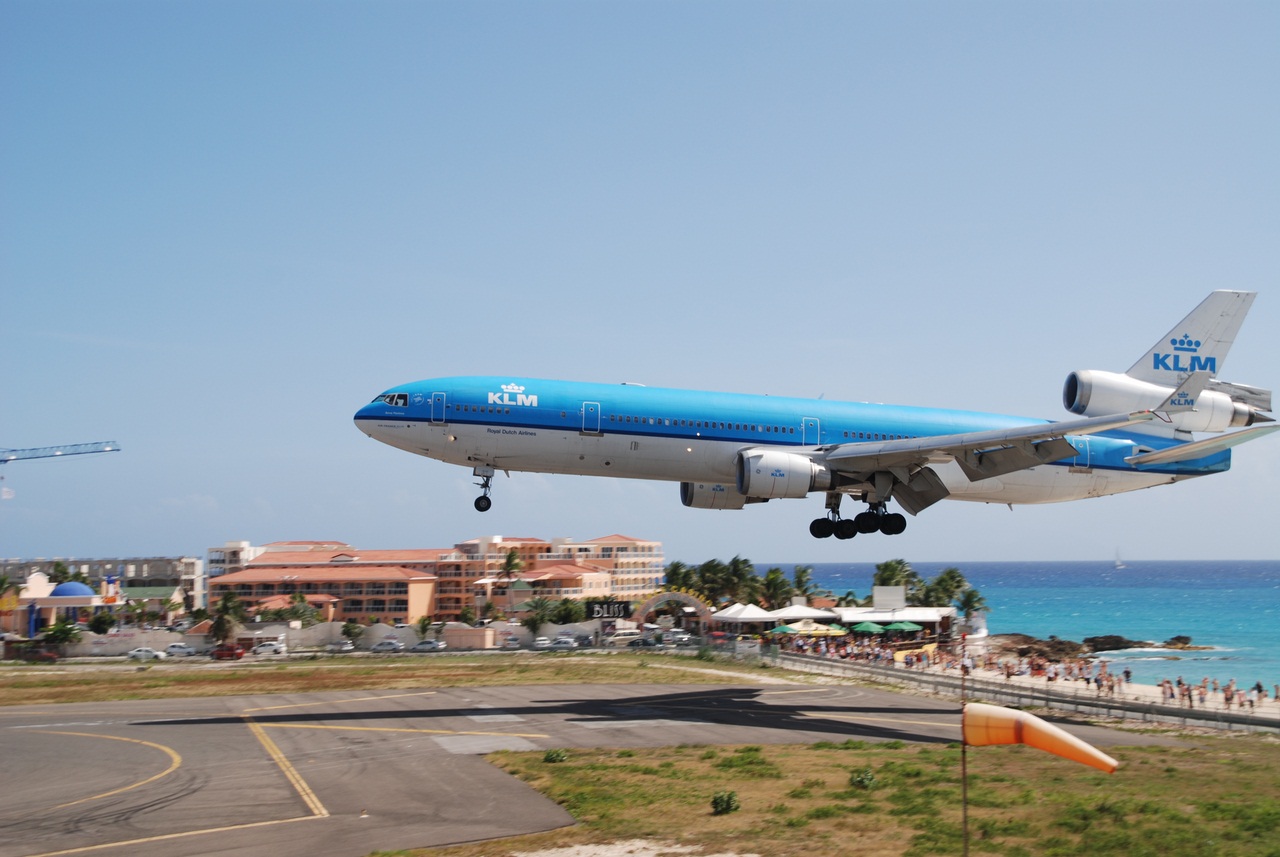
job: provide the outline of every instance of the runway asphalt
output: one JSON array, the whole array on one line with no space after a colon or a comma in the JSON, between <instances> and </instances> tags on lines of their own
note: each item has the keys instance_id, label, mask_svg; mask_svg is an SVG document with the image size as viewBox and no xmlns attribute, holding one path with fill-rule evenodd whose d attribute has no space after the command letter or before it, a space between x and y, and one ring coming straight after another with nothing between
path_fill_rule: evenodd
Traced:
<instances>
[{"instance_id":1,"label":"runway asphalt","mask_svg":"<svg viewBox=\"0 0 1280 857\"><path fill-rule=\"evenodd\" d=\"M862 687L776 684L696 687L657 685L532 686L337 692L268 696L0 708L0 752L4 800L0 804L0 857L49 857L66 854L142 857L267 854L276 857L362 857L373 851L447 845L545 831L574 823L562 808L485 762L482 755L500 749L796 743L846 739L951 742L959 739L958 707L952 703ZM1069 731L1098 746L1172 743L1171 739L1071 725Z\"/></svg>"}]
</instances>

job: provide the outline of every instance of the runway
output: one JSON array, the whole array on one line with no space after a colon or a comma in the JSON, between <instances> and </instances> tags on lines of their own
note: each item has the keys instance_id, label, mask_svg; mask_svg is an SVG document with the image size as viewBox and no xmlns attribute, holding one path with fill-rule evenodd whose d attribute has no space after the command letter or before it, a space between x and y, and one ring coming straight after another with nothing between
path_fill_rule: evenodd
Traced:
<instances>
[{"instance_id":1,"label":"runway","mask_svg":"<svg viewBox=\"0 0 1280 857\"><path fill-rule=\"evenodd\" d=\"M0 708L0 751L3 755L5 800L0 811L0 857L49 857L74 854L143 857L269 853L276 857L361 857L373 851L447 845L544 831L574 823L562 808L483 761L490 751L586 747L644 747L683 744L766 744L848 739L952 742L960 738L956 704L872 689L844 686L535 685L531 686L371 691ZM1170 739L1073 726L1069 730L1095 745L1171 743Z\"/></svg>"}]
</instances>

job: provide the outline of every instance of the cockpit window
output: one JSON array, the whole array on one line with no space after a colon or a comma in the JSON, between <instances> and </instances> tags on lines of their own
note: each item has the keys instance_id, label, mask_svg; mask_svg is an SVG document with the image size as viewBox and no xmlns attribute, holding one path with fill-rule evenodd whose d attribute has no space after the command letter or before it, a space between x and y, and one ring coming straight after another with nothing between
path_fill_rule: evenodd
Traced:
<instances>
[{"instance_id":1,"label":"cockpit window","mask_svg":"<svg viewBox=\"0 0 1280 857\"><path fill-rule=\"evenodd\" d=\"M387 393L378 396L372 401L377 402L381 402L394 407L407 407L408 401L408 396L404 393Z\"/></svg>"}]
</instances>

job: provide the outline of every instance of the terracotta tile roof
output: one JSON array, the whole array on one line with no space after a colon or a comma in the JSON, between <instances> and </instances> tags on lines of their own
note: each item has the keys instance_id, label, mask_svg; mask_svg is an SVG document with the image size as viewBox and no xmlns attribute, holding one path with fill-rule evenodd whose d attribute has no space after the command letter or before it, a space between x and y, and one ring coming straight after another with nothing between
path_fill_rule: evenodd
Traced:
<instances>
[{"instance_id":1,"label":"terracotta tile roof","mask_svg":"<svg viewBox=\"0 0 1280 857\"><path fill-rule=\"evenodd\" d=\"M641 539L619 534L600 537L588 540L581 544L589 544L613 542L642 542L647 543L654 540Z\"/></svg>"},{"instance_id":2,"label":"terracotta tile roof","mask_svg":"<svg viewBox=\"0 0 1280 857\"><path fill-rule=\"evenodd\" d=\"M412 580L437 580L435 575L425 572L392 565L380 565L318 564L304 567L250 567L234 573L219 576L208 580L211 587L224 587L229 584L252 583L275 583L298 580L321 583L328 582L393 580L397 579Z\"/></svg>"},{"instance_id":3,"label":"terracotta tile roof","mask_svg":"<svg viewBox=\"0 0 1280 857\"><path fill-rule=\"evenodd\" d=\"M453 549L379 550L361 551L349 548L339 550L265 553L245 564L244 568L292 565L318 566L324 564L358 564L365 563L388 564L438 562L444 556L454 553Z\"/></svg>"}]
</instances>

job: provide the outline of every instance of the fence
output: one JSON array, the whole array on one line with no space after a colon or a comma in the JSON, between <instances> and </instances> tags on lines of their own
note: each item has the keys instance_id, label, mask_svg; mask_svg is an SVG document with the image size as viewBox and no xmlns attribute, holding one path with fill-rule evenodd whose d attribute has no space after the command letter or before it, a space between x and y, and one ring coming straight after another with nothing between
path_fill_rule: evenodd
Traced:
<instances>
[{"instance_id":1,"label":"fence","mask_svg":"<svg viewBox=\"0 0 1280 857\"><path fill-rule=\"evenodd\" d=\"M970 676L965 679L965 696L968 701L981 701L1014 706L1068 711L1093 716L1195 727L1252 732L1280 732L1280 718L1205 708L1190 709L1138 700L1098 696L1091 690L1070 690L1043 688ZM860 662L782 652L775 647L769 647L761 656L763 662L791 670L890 683L921 688L938 695L959 698L961 690L961 676L918 671Z\"/></svg>"}]
</instances>

